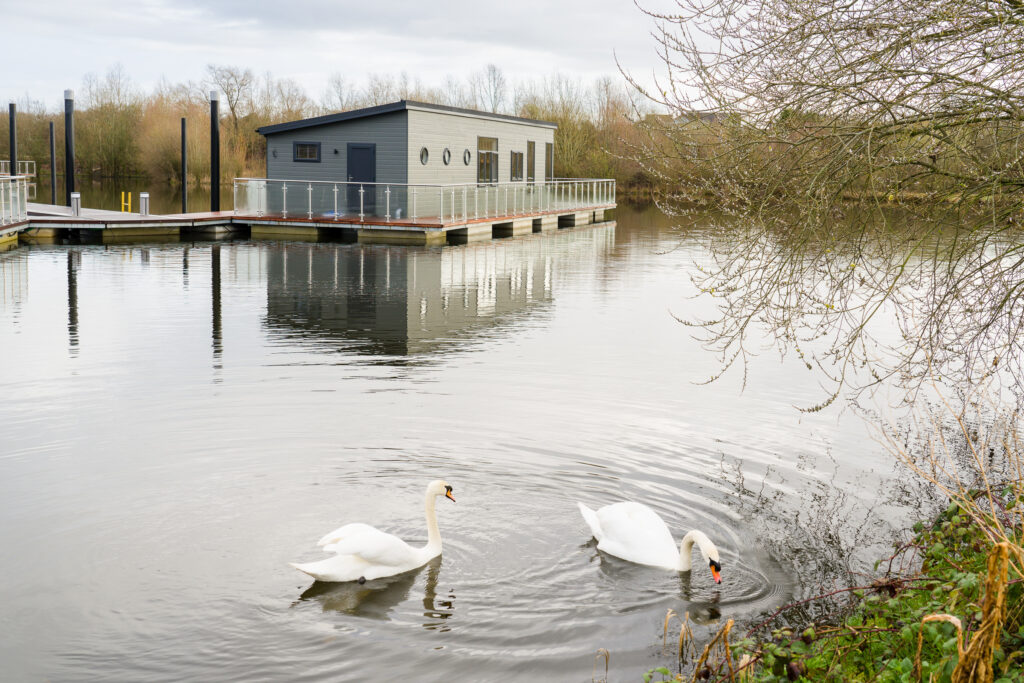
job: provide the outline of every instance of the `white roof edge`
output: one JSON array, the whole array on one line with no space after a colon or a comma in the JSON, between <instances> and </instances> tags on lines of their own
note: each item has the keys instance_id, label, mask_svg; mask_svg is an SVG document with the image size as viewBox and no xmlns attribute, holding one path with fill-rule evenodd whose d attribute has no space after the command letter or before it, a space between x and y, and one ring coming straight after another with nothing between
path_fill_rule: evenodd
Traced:
<instances>
[{"instance_id":1,"label":"white roof edge","mask_svg":"<svg viewBox=\"0 0 1024 683\"><path fill-rule=\"evenodd\" d=\"M507 123L554 129L558 129L558 124L556 123L497 114L491 114L487 112L476 112L455 108L442 109L428 105L424 107L411 101L406 103L406 109L444 115L457 116L493 121L502 121Z\"/></svg>"}]
</instances>

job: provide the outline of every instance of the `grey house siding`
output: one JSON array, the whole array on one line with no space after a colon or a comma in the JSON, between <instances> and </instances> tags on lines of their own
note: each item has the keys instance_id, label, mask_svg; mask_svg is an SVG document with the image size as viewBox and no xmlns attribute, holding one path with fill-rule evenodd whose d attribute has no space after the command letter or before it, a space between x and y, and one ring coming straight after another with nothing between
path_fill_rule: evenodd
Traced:
<instances>
[{"instance_id":1,"label":"grey house siding","mask_svg":"<svg viewBox=\"0 0 1024 683\"><path fill-rule=\"evenodd\" d=\"M401 111L367 118L341 122L267 135L267 177L273 179L347 182L347 147L349 143L372 143L376 145L376 161L377 183L408 183L407 142L407 112ZM293 162L293 146L295 142L321 143L321 162Z\"/></svg>"},{"instance_id":2,"label":"grey house siding","mask_svg":"<svg viewBox=\"0 0 1024 683\"><path fill-rule=\"evenodd\" d=\"M511 152L523 153L526 170L527 142L535 142L535 182L544 181L546 145L554 142L555 124L419 103L405 101L374 108L261 128L267 140L267 179L299 182L272 183L267 186L267 209L298 214L311 211L310 207L334 207L345 217L364 213L403 218L438 216L442 200L439 188L422 187L409 188L405 185L474 185L477 181L477 137L484 136L498 139L498 183L511 182ZM347 151L351 143L368 143L376 146L376 186L335 188L301 181L325 181L337 183L348 182ZM443 197L445 216L462 214L472 202L475 210L482 195L485 211L498 200L497 191L448 189ZM320 162L293 161L293 143L319 143ZM505 191L502 197L507 205L510 193L513 205L528 195ZM427 164L421 163L420 152L425 146L429 156ZM448 165L443 162L445 148L451 153ZM465 151L469 150L469 164L464 162Z\"/></svg>"},{"instance_id":3,"label":"grey house siding","mask_svg":"<svg viewBox=\"0 0 1024 683\"><path fill-rule=\"evenodd\" d=\"M525 168L526 141L536 142L536 165L535 180L543 180L545 143L554 142L554 127L498 120L457 113L418 110L411 107L408 111L408 182L412 184L432 184L477 183L477 136L498 138L498 182L510 182L511 151L523 152ZM429 162L424 166L420 161L420 151L424 146L429 151ZM449 165L443 163L442 154L446 147L452 152ZM464 164L463 155L468 148L471 156L469 165Z\"/></svg>"},{"instance_id":4,"label":"grey house siding","mask_svg":"<svg viewBox=\"0 0 1024 683\"><path fill-rule=\"evenodd\" d=\"M477 136L498 138L498 182L511 182L511 151L524 153L524 171L528 140L535 142L535 181L544 180L546 143L554 143L554 127L500 120L467 114L424 110L408 110L282 132L267 134L267 177L273 179L347 182L347 147L349 143L372 143L376 145L377 183L436 184L477 183ZM297 142L321 143L321 162L293 161L293 144ZM424 146L429 152L428 164L422 165L419 152ZM443 153L446 148L452 153L449 165L443 163ZM463 158L466 150L470 151L470 164L465 164Z\"/></svg>"}]
</instances>

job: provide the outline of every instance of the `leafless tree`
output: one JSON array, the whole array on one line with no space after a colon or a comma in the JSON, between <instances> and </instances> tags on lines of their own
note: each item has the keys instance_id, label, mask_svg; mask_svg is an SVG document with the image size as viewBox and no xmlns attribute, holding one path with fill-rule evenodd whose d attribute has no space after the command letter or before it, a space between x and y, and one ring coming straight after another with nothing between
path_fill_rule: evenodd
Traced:
<instances>
[{"instance_id":1,"label":"leafless tree","mask_svg":"<svg viewBox=\"0 0 1024 683\"><path fill-rule=\"evenodd\" d=\"M118 64L109 70L102 79L90 74L85 77L83 85L83 110L79 116L79 144L78 161L80 170L88 174L107 177L120 177L132 175L139 171L136 164L138 145L136 134L142 110L142 96L127 74L122 65Z\"/></svg>"},{"instance_id":2,"label":"leafless tree","mask_svg":"<svg viewBox=\"0 0 1024 683\"><path fill-rule=\"evenodd\" d=\"M455 77L448 75L445 79L441 88L441 92L440 103L451 106L462 107L466 108L471 107L473 103L465 85Z\"/></svg>"},{"instance_id":3,"label":"leafless tree","mask_svg":"<svg viewBox=\"0 0 1024 683\"><path fill-rule=\"evenodd\" d=\"M1011 386L1023 387L1024 253L1019 227L1024 212L1024 4L1018 0L865 1L848 3L802 0L680 0L671 13L653 13L666 75L652 88L632 83L668 114L647 117L645 141L633 155L666 189L660 199L662 209L685 220L710 207L747 232L718 238L715 264L705 268L697 283L717 303L718 313L709 320L690 320L727 367L750 356L767 332L829 378L828 402L847 388L860 391L895 379L913 390L925 377L939 377L956 387L1004 371Z\"/></svg>"},{"instance_id":4,"label":"leafless tree","mask_svg":"<svg viewBox=\"0 0 1024 683\"><path fill-rule=\"evenodd\" d=\"M253 90L255 86L256 78L251 70L233 66L216 65L210 64L207 68L208 80L209 84L224 94L225 102L232 120L232 131L238 133L239 119L251 112L253 104Z\"/></svg>"},{"instance_id":5,"label":"leafless tree","mask_svg":"<svg viewBox=\"0 0 1024 683\"><path fill-rule=\"evenodd\" d=\"M393 78L387 75L371 74L368 77L361 104L361 106L374 106L384 104L398 99L397 94L397 88Z\"/></svg>"},{"instance_id":6,"label":"leafless tree","mask_svg":"<svg viewBox=\"0 0 1024 683\"><path fill-rule=\"evenodd\" d=\"M327 89L322 100L324 113L343 112L355 108L357 99L355 90L340 73L334 72L329 76Z\"/></svg>"},{"instance_id":7,"label":"leafless tree","mask_svg":"<svg viewBox=\"0 0 1024 683\"><path fill-rule=\"evenodd\" d=\"M210 86L223 92L222 114L228 121L221 139L221 169L225 176L261 174L265 168L265 142L255 129L275 123L391 102L403 98L462 107L491 108L475 102L488 89L482 86L490 73L492 104L498 102L503 112L557 122L555 174L568 176L615 177L624 185L637 177L637 165L619 155L619 140L636 136L627 97L607 79L590 85L557 75L536 83L507 84L497 68L478 72L475 88L468 80L449 76L432 88L405 74L373 74L358 82L333 73L318 102L311 100L298 82L235 66L209 66L202 80L173 83L162 78L147 95L133 85L124 68L116 67L104 77L88 76L79 92L78 153L82 171L102 175L148 174L153 179L177 182L180 169L180 118L185 115L190 131L201 131L208 123ZM21 152L26 158L45 159L48 154L47 121L54 116L42 106L19 106L19 128L23 132ZM191 182L199 184L209 181L204 174L209 156L208 137L192 133L188 138ZM7 137L0 138L0 158L6 153ZM0 112L0 130L6 125L6 109Z\"/></svg>"},{"instance_id":8,"label":"leafless tree","mask_svg":"<svg viewBox=\"0 0 1024 683\"><path fill-rule=\"evenodd\" d=\"M471 75L469 79L469 85L476 108L496 113L502 111L507 97L507 83L503 73L495 64L488 64L483 71Z\"/></svg>"}]
</instances>

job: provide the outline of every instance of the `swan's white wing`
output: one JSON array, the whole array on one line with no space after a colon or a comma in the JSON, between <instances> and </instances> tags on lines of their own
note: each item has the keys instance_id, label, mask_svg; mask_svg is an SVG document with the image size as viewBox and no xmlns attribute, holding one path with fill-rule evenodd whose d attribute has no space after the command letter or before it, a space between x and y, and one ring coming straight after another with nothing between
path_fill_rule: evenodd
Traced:
<instances>
[{"instance_id":1,"label":"swan's white wing","mask_svg":"<svg viewBox=\"0 0 1024 683\"><path fill-rule=\"evenodd\" d=\"M606 537L637 543L675 546L671 533L664 521L655 511L646 505L634 502L623 502L601 508L597 513L601 528Z\"/></svg>"},{"instance_id":2,"label":"swan's white wing","mask_svg":"<svg viewBox=\"0 0 1024 683\"><path fill-rule=\"evenodd\" d=\"M326 537L325 549L341 555L355 555L370 564L389 566L404 566L416 560L415 550L396 536L381 531L371 526L363 524L350 524L338 530L345 532L334 536L334 531Z\"/></svg>"},{"instance_id":3,"label":"swan's white wing","mask_svg":"<svg viewBox=\"0 0 1024 683\"><path fill-rule=\"evenodd\" d=\"M318 546L328 546L358 535L367 531L377 531L374 527L361 523L350 523L336 529L322 537L317 543Z\"/></svg>"},{"instance_id":4,"label":"swan's white wing","mask_svg":"<svg viewBox=\"0 0 1024 683\"><path fill-rule=\"evenodd\" d=\"M604 507L596 512L603 534L598 547L605 552L635 562L650 565L672 567L678 563L679 552L667 526L660 516L648 506L634 502L623 502Z\"/></svg>"}]
</instances>

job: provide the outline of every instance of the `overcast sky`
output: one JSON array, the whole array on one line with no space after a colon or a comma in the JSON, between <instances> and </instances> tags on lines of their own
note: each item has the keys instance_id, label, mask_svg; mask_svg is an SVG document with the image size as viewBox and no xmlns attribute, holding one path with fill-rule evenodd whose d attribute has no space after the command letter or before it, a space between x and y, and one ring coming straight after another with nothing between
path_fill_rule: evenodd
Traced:
<instances>
[{"instance_id":1,"label":"overcast sky","mask_svg":"<svg viewBox=\"0 0 1024 683\"><path fill-rule=\"evenodd\" d=\"M289 0L0 0L4 36L14 39L14 51L7 42L8 55L0 85L0 101L39 99L50 109L60 106L64 88L78 89L86 73L102 74L119 62L134 82L148 91L162 76L171 82L200 81L208 63L236 65L298 81L314 99L320 99L331 73L341 72L349 82L362 84L368 74L406 74L428 86L440 85L447 74L461 79L493 62L513 81L538 79L556 73L588 81L607 74L619 79L614 57L647 82L658 65L650 20L629 0L519 0L515 2L489 2L477 0L441 0L436 2ZM667 0L652 0L644 5L664 5Z\"/></svg>"}]
</instances>

